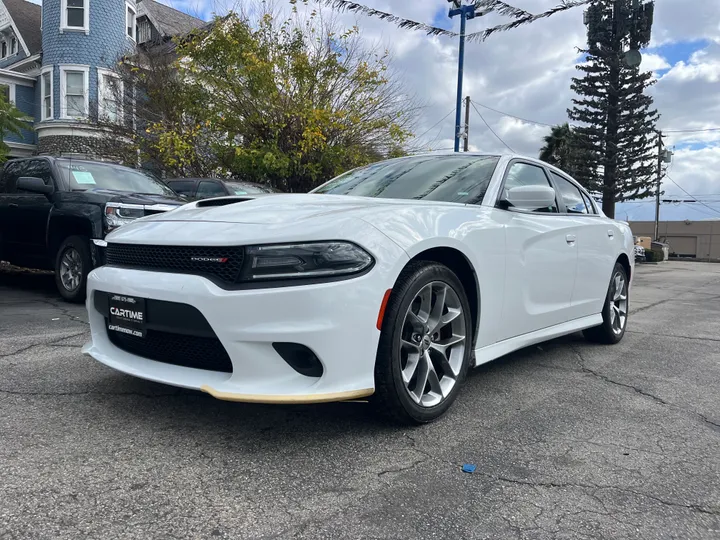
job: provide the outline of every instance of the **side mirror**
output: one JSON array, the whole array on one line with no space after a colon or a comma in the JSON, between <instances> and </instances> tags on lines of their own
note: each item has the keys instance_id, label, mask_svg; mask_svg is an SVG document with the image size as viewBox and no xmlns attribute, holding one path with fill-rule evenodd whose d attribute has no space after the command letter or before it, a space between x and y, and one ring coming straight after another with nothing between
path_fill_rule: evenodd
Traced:
<instances>
[{"instance_id":1,"label":"side mirror","mask_svg":"<svg viewBox=\"0 0 720 540\"><path fill-rule=\"evenodd\" d=\"M520 186L509 189L503 200L508 206L524 210L529 210L533 211L542 208L554 206L556 202L556 194L554 189L549 186L531 186Z\"/></svg>"},{"instance_id":2,"label":"side mirror","mask_svg":"<svg viewBox=\"0 0 720 540\"><path fill-rule=\"evenodd\" d=\"M20 190L47 195L53 193L54 189L52 185L46 185L41 178L33 177L20 177L17 181L16 188Z\"/></svg>"}]
</instances>

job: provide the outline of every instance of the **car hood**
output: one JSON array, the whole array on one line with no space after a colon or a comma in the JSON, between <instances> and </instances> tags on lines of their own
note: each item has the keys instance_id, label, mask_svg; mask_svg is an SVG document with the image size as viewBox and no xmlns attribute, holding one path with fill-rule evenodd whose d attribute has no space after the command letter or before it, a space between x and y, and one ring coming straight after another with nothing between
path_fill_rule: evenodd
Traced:
<instances>
[{"instance_id":1,"label":"car hood","mask_svg":"<svg viewBox=\"0 0 720 540\"><path fill-rule=\"evenodd\" d=\"M282 194L269 196L246 196L209 199L185 205L177 210L148 218L143 221L197 221L270 225L296 223L323 218L331 220L341 215L345 217L362 217L379 209L392 210L396 208L425 206L432 207L452 205L459 206L451 203L428 201L385 199L336 195L304 194Z\"/></svg>"},{"instance_id":2,"label":"car hood","mask_svg":"<svg viewBox=\"0 0 720 540\"><path fill-rule=\"evenodd\" d=\"M114 190L99 189L95 190L88 190L81 193L83 197L98 203L113 202L128 204L147 205L162 205L179 206L185 203L179 196L172 196L152 194L143 194Z\"/></svg>"}]
</instances>

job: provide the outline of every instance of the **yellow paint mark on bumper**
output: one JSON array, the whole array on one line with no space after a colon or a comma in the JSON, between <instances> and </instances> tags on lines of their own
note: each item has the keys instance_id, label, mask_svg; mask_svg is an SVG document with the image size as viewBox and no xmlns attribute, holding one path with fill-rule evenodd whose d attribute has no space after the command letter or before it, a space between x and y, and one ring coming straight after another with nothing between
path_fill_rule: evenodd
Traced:
<instances>
[{"instance_id":1,"label":"yellow paint mark on bumper","mask_svg":"<svg viewBox=\"0 0 720 540\"><path fill-rule=\"evenodd\" d=\"M220 400L229 401L251 403L278 404L302 404L323 403L354 400L372 395L375 389L365 389L342 392L319 394L295 395L271 395L243 394L218 391L207 385L202 385L201 390Z\"/></svg>"}]
</instances>

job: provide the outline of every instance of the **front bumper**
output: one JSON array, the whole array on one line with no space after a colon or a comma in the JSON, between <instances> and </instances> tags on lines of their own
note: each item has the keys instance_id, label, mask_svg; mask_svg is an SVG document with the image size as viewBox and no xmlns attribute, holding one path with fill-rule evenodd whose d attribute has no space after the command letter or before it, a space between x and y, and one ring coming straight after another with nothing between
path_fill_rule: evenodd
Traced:
<instances>
[{"instance_id":1,"label":"front bumper","mask_svg":"<svg viewBox=\"0 0 720 540\"><path fill-rule=\"evenodd\" d=\"M166 384L204 391L220 399L248 402L283 403L310 403L355 399L373 394L374 388L374 367L379 335L376 323L384 292L393 286L394 278L388 267L378 264L368 274L338 282L276 288L227 291L200 276L127 269L104 266L93 271L88 278L88 308L92 341L83 348L84 353L113 368L131 375ZM232 373L192 368L151 360L128 352L114 345L109 338L105 317L96 307L93 301L95 290L169 302L181 302L193 306L204 316L227 352L232 364ZM275 342L299 343L313 351L324 367L322 377L310 377L297 373L272 347Z\"/></svg>"}]
</instances>

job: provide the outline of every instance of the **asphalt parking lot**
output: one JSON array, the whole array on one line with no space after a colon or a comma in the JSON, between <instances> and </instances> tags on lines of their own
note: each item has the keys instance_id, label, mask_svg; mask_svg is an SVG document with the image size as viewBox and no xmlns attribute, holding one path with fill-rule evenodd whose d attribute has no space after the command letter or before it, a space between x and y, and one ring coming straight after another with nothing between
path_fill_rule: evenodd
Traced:
<instances>
[{"instance_id":1,"label":"asphalt parking lot","mask_svg":"<svg viewBox=\"0 0 720 540\"><path fill-rule=\"evenodd\" d=\"M0 272L0 538L87 538L331 538L335 539L476 538L720 538L720 265L676 262L638 268L631 296L631 317L624 341L615 347L589 345L579 334L521 351L475 370L449 414L435 424L404 430L375 421L363 403L294 407L235 404L125 376L81 355L78 349L89 338L84 308L59 301L50 276ZM460 472L464 463L478 465L474 474Z\"/></svg>"}]
</instances>

